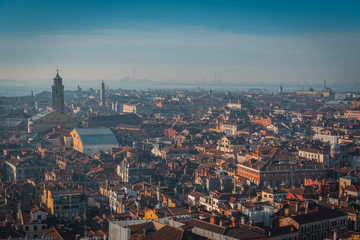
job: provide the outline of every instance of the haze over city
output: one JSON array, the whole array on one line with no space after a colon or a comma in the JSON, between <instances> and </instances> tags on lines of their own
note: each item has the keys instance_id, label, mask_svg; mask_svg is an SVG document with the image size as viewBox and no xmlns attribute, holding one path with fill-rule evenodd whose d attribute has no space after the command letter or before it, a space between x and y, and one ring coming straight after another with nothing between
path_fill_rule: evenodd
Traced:
<instances>
[{"instance_id":1,"label":"haze over city","mask_svg":"<svg viewBox=\"0 0 360 240\"><path fill-rule=\"evenodd\" d=\"M0 3L0 82L4 90L0 94L5 95L14 91L13 87L38 87L37 92L51 86L49 81L56 67L60 69L67 90L74 89L78 84L91 87L98 86L99 80L105 80L108 86L116 89L126 86L130 88L153 87L161 87L165 84L200 86L242 86L277 87L281 84L292 89L322 86L324 80L336 91L337 87L348 90L359 86L360 70L359 62L360 48L360 1L317 1L313 2L295 1L108 1L104 2L98 1L2 1Z\"/></svg>"},{"instance_id":2,"label":"haze over city","mask_svg":"<svg viewBox=\"0 0 360 240\"><path fill-rule=\"evenodd\" d=\"M294 240L360 240L360 226L360 0L339 1L201 0L136 1L114 0L0 0L0 240Z\"/></svg>"}]
</instances>

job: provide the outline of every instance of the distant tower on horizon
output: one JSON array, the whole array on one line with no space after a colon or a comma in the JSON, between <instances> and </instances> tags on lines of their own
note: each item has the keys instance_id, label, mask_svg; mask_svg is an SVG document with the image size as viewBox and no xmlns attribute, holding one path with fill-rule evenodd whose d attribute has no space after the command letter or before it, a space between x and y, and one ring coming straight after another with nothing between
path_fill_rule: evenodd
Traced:
<instances>
[{"instance_id":1,"label":"distant tower on horizon","mask_svg":"<svg viewBox=\"0 0 360 240\"><path fill-rule=\"evenodd\" d=\"M279 92L280 95L283 94L283 89L282 85L280 85Z\"/></svg>"},{"instance_id":2,"label":"distant tower on horizon","mask_svg":"<svg viewBox=\"0 0 360 240\"><path fill-rule=\"evenodd\" d=\"M101 84L100 95L100 106L105 106L105 85L103 80Z\"/></svg>"},{"instance_id":3,"label":"distant tower on horizon","mask_svg":"<svg viewBox=\"0 0 360 240\"><path fill-rule=\"evenodd\" d=\"M58 69L57 68L57 73L55 77L54 79L53 77L52 94L52 106L53 110L64 113L64 86L62 83L62 79L59 75L58 73Z\"/></svg>"}]
</instances>

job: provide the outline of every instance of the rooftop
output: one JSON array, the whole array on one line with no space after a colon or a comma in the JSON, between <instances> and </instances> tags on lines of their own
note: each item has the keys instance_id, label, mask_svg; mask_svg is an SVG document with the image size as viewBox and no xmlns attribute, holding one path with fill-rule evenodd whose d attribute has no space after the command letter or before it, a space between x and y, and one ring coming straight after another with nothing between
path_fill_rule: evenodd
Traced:
<instances>
[{"instance_id":1,"label":"rooftop","mask_svg":"<svg viewBox=\"0 0 360 240\"><path fill-rule=\"evenodd\" d=\"M39 119L44 117L53 112L55 112L55 110L46 110L30 118L31 121L35 121Z\"/></svg>"}]
</instances>

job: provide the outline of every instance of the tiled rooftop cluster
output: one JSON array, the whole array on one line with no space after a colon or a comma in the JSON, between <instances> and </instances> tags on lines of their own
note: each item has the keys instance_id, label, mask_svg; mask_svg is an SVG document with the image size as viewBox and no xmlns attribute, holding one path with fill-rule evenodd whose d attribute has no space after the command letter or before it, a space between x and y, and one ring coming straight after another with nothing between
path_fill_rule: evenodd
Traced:
<instances>
[{"instance_id":1,"label":"tiled rooftop cluster","mask_svg":"<svg viewBox=\"0 0 360 240\"><path fill-rule=\"evenodd\" d=\"M98 90L83 91L79 87L78 91L65 91L65 112L61 113L47 108L51 100L46 92L30 97L8 98L0 96L0 239L205 239L274 239L299 240L322 239L359 239L360 233L360 102L359 93L336 94L329 89L325 91L273 92L255 89L244 92L231 92L197 89L150 90L142 91L120 89L103 91L101 101Z\"/></svg>"}]
</instances>

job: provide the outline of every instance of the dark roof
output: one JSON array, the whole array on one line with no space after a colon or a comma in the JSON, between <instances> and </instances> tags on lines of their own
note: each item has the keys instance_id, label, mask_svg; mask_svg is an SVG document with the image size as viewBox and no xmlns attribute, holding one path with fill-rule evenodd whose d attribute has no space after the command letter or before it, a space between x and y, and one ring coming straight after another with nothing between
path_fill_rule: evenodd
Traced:
<instances>
[{"instance_id":1,"label":"dark roof","mask_svg":"<svg viewBox=\"0 0 360 240\"><path fill-rule=\"evenodd\" d=\"M148 240L181 240L183 235L183 231L177 229L173 227L167 225L156 232L150 235L147 235L146 238Z\"/></svg>"},{"instance_id":2,"label":"dark roof","mask_svg":"<svg viewBox=\"0 0 360 240\"><path fill-rule=\"evenodd\" d=\"M344 188L345 191L360 192L360 185L349 185Z\"/></svg>"},{"instance_id":3,"label":"dark roof","mask_svg":"<svg viewBox=\"0 0 360 240\"><path fill-rule=\"evenodd\" d=\"M243 240L248 239L255 239L265 237L265 234L261 233L260 230L261 229L255 229L254 227L243 225L242 225L238 227L229 228L227 229L224 235L237 239Z\"/></svg>"},{"instance_id":4,"label":"dark roof","mask_svg":"<svg viewBox=\"0 0 360 240\"><path fill-rule=\"evenodd\" d=\"M285 226L276 228L273 228L268 231L269 235L270 236L272 237L284 235L294 232L297 232L298 231L294 226L290 225L289 226Z\"/></svg>"},{"instance_id":5,"label":"dark roof","mask_svg":"<svg viewBox=\"0 0 360 240\"><path fill-rule=\"evenodd\" d=\"M216 233L224 235L223 234L225 233L226 229L225 227L220 226L196 219L188 219L190 220L185 220L180 222L187 224L190 224L195 227L199 228Z\"/></svg>"},{"instance_id":6,"label":"dark roof","mask_svg":"<svg viewBox=\"0 0 360 240\"><path fill-rule=\"evenodd\" d=\"M328 219L336 218L338 217L347 216L347 214L336 210L334 210L324 207L319 206L319 210L318 212L314 212L302 215L294 216L291 217L293 220L300 224L305 224L313 222L320 221Z\"/></svg>"},{"instance_id":7,"label":"dark roof","mask_svg":"<svg viewBox=\"0 0 360 240\"><path fill-rule=\"evenodd\" d=\"M141 230L145 227L149 225L150 225L154 224L150 221L148 222L142 223L128 226L129 229L130 227L131 233L135 233L139 231L140 230Z\"/></svg>"},{"instance_id":8,"label":"dark roof","mask_svg":"<svg viewBox=\"0 0 360 240\"><path fill-rule=\"evenodd\" d=\"M90 118L86 120L86 122L99 123L110 122L115 126L119 124L137 125L142 123L142 121L140 117L135 114L123 114L121 115L100 116L95 116Z\"/></svg>"}]
</instances>

